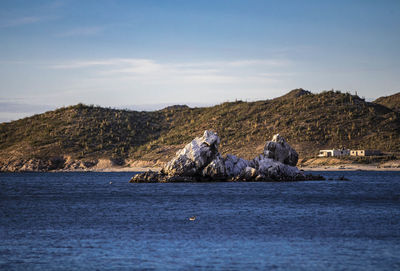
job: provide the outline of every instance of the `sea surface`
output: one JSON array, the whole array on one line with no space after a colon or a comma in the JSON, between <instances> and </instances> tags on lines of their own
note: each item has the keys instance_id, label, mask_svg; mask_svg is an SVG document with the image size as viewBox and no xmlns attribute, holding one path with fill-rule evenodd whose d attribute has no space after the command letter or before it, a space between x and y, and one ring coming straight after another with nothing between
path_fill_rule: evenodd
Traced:
<instances>
[{"instance_id":1,"label":"sea surface","mask_svg":"<svg viewBox=\"0 0 400 271\"><path fill-rule=\"evenodd\" d=\"M132 184L127 182L134 173L0 173L0 270L364 270L400 270L400 172L356 172L318 172L326 177L334 180L287 183L228 183ZM341 176L348 177L350 181L335 180ZM192 216L197 216L193 222L188 219Z\"/></svg>"}]
</instances>

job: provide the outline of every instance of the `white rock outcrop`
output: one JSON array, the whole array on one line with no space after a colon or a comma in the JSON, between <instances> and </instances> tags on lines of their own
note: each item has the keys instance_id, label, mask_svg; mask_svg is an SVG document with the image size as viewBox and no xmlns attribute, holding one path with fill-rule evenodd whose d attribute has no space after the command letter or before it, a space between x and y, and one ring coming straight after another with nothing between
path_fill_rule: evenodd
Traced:
<instances>
[{"instance_id":1,"label":"white rock outcrop","mask_svg":"<svg viewBox=\"0 0 400 271\"><path fill-rule=\"evenodd\" d=\"M224 163L225 161L226 174L231 177L238 176L244 169L250 165L250 163L249 161L242 158L240 158L234 155L228 154L226 157Z\"/></svg>"},{"instance_id":2,"label":"white rock outcrop","mask_svg":"<svg viewBox=\"0 0 400 271\"><path fill-rule=\"evenodd\" d=\"M145 173L135 175L130 182L174 182L197 181L294 181L312 179L321 179L321 176L316 176L306 175L296 167L298 156L297 152L278 134L273 136L272 140L267 142L264 148L264 152L250 161L228 154L224 159L221 155L218 150L220 139L216 133L211 131L206 130L202 137L198 137L193 140L182 149L177 152L175 157L165 165L159 173L155 172Z\"/></svg>"},{"instance_id":3,"label":"white rock outcrop","mask_svg":"<svg viewBox=\"0 0 400 271\"><path fill-rule=\"evenodd\" d=\"M277 134L275 135L274 135L271 141L267 141L265 146L264 149L264 155L268 158L270 158L285 164L292 166L296 166L296 165L298 161L298 155L296 151L289 145L283 137L278 134Z\"/></svg>"},{"instance_id":4,"label":"white rock outcrop","mask_svg":"<svg viewBox=\"0 0 400 271\"><path fill-rule=\"evenodd\" d=\"M210 165L210 168L204 172L203 171L210 163L214 161L215 171L219 167L221 167L221 163L219 157L218 147L220 140L216 133L206 130L202 137L198 137L193 140L182 149L177 152L175 157L163 167L161 172L169 176L179 175L182 176L202 176L208 172L212 172L213 165Z\"/></svg>"},{"instance_id":5,"label":"white rock outcrop","mask_svg":"<svg viewBox=\"0 0 400 271\"><path fill-rule=\"evenodd\" d=\"M226 176L226 169L224 161L220 154L218 153L214 159L202 170L202 176L208 178L225 178Z\"/></svg>"},{"instance_id":6,"label":"white rock outcrop","mask_svg":"<svg viewBox=\"0 0 400 271\"><path fill-rule=\"evenodd\" d=\"M252 164L256 169L260 178L270 178L274 180L283 180L300 179L304 177L304 173L297 168L297 167L282 163L279 161L269 158L268 159L265 155L261 155L252 160Z\"/></svg>"}]
</instances>

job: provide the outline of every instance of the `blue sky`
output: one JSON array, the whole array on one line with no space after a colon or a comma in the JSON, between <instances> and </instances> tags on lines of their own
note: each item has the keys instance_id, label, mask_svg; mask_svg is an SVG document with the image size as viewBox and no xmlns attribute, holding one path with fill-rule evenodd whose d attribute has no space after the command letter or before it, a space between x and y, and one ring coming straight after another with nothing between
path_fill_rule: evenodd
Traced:
<instances>
[{"instance_id":1,"label":"blue sky","mask_svg":"<svg viewBox=\"0 0 400 271\"><path fill-rule=\"evenodd\" d=\"M371 99L400 92L400 0L367 1L270 1L236 0L128 1L76 1L72 0L32 1L1 0L0 8L0 121L8 121L62 106L80 103L135 109L155 109L170 104L209 105L239 99L250 101L277 97L292 89L301 87L316 92L332 88L352 92Z\"/></svg>"}]
</instances>

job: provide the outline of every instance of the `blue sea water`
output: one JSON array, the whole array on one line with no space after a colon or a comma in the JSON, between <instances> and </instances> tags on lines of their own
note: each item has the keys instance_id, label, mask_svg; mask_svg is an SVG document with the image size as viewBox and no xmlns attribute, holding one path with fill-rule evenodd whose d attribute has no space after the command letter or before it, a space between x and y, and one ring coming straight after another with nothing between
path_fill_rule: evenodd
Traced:
<instances>
[{"instance_id":1,"label":"blue sea water","mask_svg":"<svg viewBox=\"0 0 400 271\"><path fill-rule=\"evenodd\" d=\"M0 270L400 270L400 172L361 172L319 172L326 177L335 179L343 175L351 181L337 181L333 180L290 183L222 183L132 184L127 182L134 173L0 173ZM190 221L190 216L196 216L196 220Z\"/></svg>"}]
</instances>

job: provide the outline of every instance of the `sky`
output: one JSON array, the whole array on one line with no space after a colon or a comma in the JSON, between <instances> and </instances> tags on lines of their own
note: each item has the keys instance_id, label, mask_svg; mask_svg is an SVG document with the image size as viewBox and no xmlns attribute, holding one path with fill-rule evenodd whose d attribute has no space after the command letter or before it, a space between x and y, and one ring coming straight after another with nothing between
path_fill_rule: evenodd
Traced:
<instances>
[{"instance_id":1,"label":"sky","mask_svg":"<svg viewBox=\"0 0 400 271\"><path fill-rule=\"evenodd\" d=\"M295 88L304 88L314 93L332 89L346 91L371 99L400 92L400 0L394 0L345 0L327 1L321 0L287 1L227 0L150 0L142 1L84 0L38 0L32 1L0 0L0 122L13 120L60 107L81 103L120 108L143 110L159 109L170 104L187 104L191 106L213 105L238 99L248 101L271 99L282 95Z\"/></svg>"}]
</instances>

